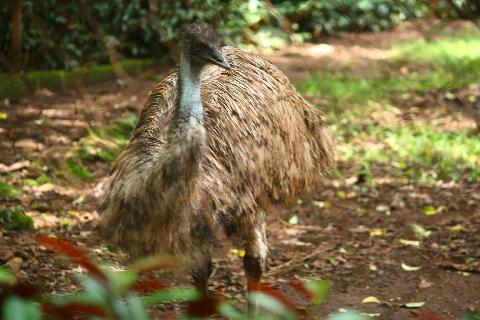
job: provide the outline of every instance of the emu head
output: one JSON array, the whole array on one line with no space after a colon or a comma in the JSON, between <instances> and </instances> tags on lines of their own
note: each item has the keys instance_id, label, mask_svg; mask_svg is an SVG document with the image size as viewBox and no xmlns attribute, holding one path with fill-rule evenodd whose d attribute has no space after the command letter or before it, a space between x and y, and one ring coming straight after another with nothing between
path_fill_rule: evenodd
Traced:
<instances>
[{"instance_id":1,"label":"emu head","mask_svg":"<svg viewBox=\"0 0 480 320\"><path fill-rule=\"evenodd\" d=\"M193 23L189 28L184 37L184 53L188 54L192 62L202 66L208 64L214 64L226 69L231 69L231 67L227 61L221 50L221 42L219 36L213 32L209 26L205 24Z\"/></svg>"}]
</instances>

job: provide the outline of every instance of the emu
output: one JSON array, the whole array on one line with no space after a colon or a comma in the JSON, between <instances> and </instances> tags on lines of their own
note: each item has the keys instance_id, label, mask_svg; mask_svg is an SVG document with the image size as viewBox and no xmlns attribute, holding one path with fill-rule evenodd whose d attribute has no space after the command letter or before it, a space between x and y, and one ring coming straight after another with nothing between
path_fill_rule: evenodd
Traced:
<instances>
[{"instance_id":1,"label":"emu","mask_svg":"<svg viewBox=\"0 0 480 320\"><path fill-rule=\"evenodd\" d=\"M117 160L108 181L100 207L102 215L99 225L102 234L113 243L122 247L133 257L159 253L168 253L178 256L193 278L194 286L206 295L208 288L208 279L212 271L211 255L215 245L214 226L220 225L230 239L245 249L243 261L249 291L261 280L268 249L265 232L265 213L272 204L282 203L320 184L322 176L333 166L335 145L321 113L311 105L297 92L288 79L277 67L258 55L232 46L220 47L215 35L202 25L192 25L185 35L178 69L171 72L151 91L126 149Z\"/></svg>"}]
</instances>

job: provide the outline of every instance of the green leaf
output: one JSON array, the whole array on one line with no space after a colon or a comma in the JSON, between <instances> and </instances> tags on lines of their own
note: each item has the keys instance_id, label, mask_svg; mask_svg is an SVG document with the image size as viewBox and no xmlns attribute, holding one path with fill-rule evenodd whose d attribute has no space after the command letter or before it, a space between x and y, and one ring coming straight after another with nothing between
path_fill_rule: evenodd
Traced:
<instances>
[{"instance_id":1,"label":"green leaf","mask_svg":"<svg viewBox=\"0 0 480 320\"><path fill-rule=\"evenodd\" d=\"M199 298L199 294L196 290L192 289L173 288L171 289L166 289L150 295L142 297L141 299L144 306L147 307L151 306L155 304L174 301L191 301Z\"/></svg>"},{"instance_id":2,"label":"green leaf","mask_svg":"<svg viewBox=\"0 0 480 320\"><path fill-rule=\"evenodd\" d=\"M138 278L137 274L133 272L125 271L117 272L119 271L115 271L113 272L108 272L110 280L111 278L111 283L114 288L114 291L122 294L122 293L126 292L129 287L134 283L136 282Z\"/></svg>"},{"instance_id":3,"label":"green leaf","mask_svg":"<svg viewBox=\"0 0 480 320\"><path fill-rule=\"evenodd\" d=\"M89 170L81 165L73 158L69 157L68 159L67 157L66 163L68 167L71 174L83 181L89 181L92 177L92 175Z\"/></svg>"},{"instance_id":4,"label":"green leaf","mask_svg":"<svg viewBox=\"0 0 480 320\"><path fill-rule=\"evenodd\" d=\"M218 307L218 314L228 319L239 320L247 320L251 319L251 318L247 316L239 310L227 302L222 302Z\"/></svg>"},{"instance_id":5,"label":"green leaf","mask_svg":"<svg viewBox=\"0 0 480 320\"><path fill-rule=\"evenodd\" d=\"M423 210L424 214L428 216L437 214L438 213L444 210L445 210L445 208L444 206L440 206L437 208L434 207L429 205L429 206L424 207Z\"/></svg>"},{"instance_id":6,"label":"green leaf","mask_svg":"<svg viewBox=\"0 0 480 320\"><path fill-rule=\"evenodd\" d=\"M3 305L2 319L7 320L41 320L41 312L37 304L29 301L25 301L15 296L11 296L6 299Z\"/></svg>"},{"instance_id":7,"label":"green leaf","mask_svg":"<svg viewBox=\"0 0 480 320\"><path fill-rule=\"evenodd\" d=\"M4 265L5 266L0 266L0 284L4 284L11 285L15 283L16 282L16 278L13 274L10 268Z\"/></svg>"},{"instance_id":8,"label":"green leaf","mask_svg":"<svg viewBox=\"0 0 480 320\"><path fill-rule=\"evenodd\" d=\"M28 178L23 180L23 185L27 187L33 187L38 185L38 182L37 181L33 179L28 179Z\"/></svg>"},{"instance_id":9,"label":"green leaf","mask_svg":"<svg viewBox=\"0 0 480 320\"><path fill-rule=\"evenodd\" d=\"M127 298L126 308L127 308L129 316L128 319L148 320L149 318L147 315L145 308L138 296L131 294L129 294Z\"/></svg>"},{"instance_id":10,"label":"green leaf","mask_svg":"<svg viewBox=\"0 0 480 320\"><path fill-rule=\"evenodd\" d=\"M4 120L8 118L8 114L3 112L0 112L0 120Z\"/></svg>"},{"instance_id":11,"label":"green leaf","mask_svg":"<svg viewBox=\"0 0 480 320\"><path fill-rule=\"evenodd\" d=\"M330 286L329 282L326 280L308 280L304 282L306 286L313 296L313 303L316 304L322 303L325 299L328 293Z\"/></svg>"},{"instance_id":12,"label":"green leaf","mask_svg":"<svg viewBox=\"0 0 480 320\"><path fill-rule=\"evenodd\" d=\"M473 313L469 313L465 315L464 314L461 318L461 320L480 320L480 313L475 312Z\"/></svg>"},{"instance_id":13,"label":"green leaf","mask_svg":"<svg viewBox=\"0 0 480 320\"><path fill-rule=\"evenodd\" d=\"M0 196L9 196L16 197L21 195L22 194L22 190L12 185L0 181Z\"/></svg>"},{"instance_id":14,"label":"green leaf","mask_svg":"<svg viewBox=\"0 0 480 320\"><path fill-rule=\"evenodd\" d=\"M339 312L329 316L327 319L328 320L367 320L371 319L370 317L363 315L355 311L347 311L343 312Z\"/></svg>"},{"instance_id":15,"label":"green leaf","mask_svg":"<svg viewBox=\"0 0 480 320\"><path fill-rule=\"evenodd\" d=\"M269 295L265 294L261 292L252 292L247 296L250 303L258 305L259 309L264 309L275 314L283 316L289 318L294 319L294 315L288 310L286 306L281 303L280 301Z\"/></svg>"}]
</instances>

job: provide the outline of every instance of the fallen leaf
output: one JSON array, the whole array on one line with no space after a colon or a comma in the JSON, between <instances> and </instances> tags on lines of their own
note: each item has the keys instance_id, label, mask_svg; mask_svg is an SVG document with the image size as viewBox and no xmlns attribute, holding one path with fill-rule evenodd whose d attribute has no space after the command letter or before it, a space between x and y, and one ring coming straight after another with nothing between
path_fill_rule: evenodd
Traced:
<instances>
[{"instance_id":1,"label":"fallen leaf","mask_svg":"<svg viewBox=\"0 0 480 320\"><path fill-rule=\"evenodd\" d=\"M410 303L406 303L402 306L409 308L419 308L424 306L425 304L425 302L408 302Z\"/></svg>"},{"instance_id":2,"label":"fallen leaf","mask_svg":"<svg viewBox=\"0 0 480 320\"><path fill-rule=\"evenodd\" d=\"M85 199L85 198L83 195L77 198L72 202L74 206L75 205L78 206L84 203Z\"/></svg>"},{"instance_id":3,"label":"fallen leaf","mask_svg":"<svg viewBox=\"0 0 480 320\"><path fill-rule=\"evenodd\" d=\"M430 287L434 284L433 283L428 281L423 278L422 278L418 286L421 289L425 289Z\"/></svg>"},{"instance_id":4,"label":"fallen leaf","mask_svg":"<svg viewBox=\"0 0 480 320\"><path fill-rule=\"evenodd\" d=\"M397 244L405 246L410 246L419 247L420 245L420 241L416 240L397 239L396 239L394 242Z\"/></svg>"},{"instance_id":5,"label":"fallen leaf","mask_svg":"<svg viewBox=\"0 0 480 320\"><path fill-rule=\"evenodd\" d=\"M388 229L386 228L373 228L369 233L370 237L376 237L374 236L382 237L386 235L388 231Z\"/></svg>"},{"instance_id":6,"label":"fallen leaf","mask_svg":"<svg viewBox=\"0 0 480 320\"><path fill-rule=\"evenodd\" d=\"M373 296L369 296L365 298L364 298L361 303L363 304L372 303L379 304L381 303L379 299Z\"/></svg>"},{"instance_id":7,"label":"fallen leaf","mask_svg":"<svg viewBox=\"0 0 480 320\"><path fill-rule=\"evenodd\" d=\"M312 205L323 209L323 208L327 209L332 207L332 204L328 201L324 201L314 200L310 202Z\"/></svg>"},{"instance_id":8,"label":"fallen leaf","mask_svg":"<svg viewBox=\"0 0 480 320\"><path fill-rule=\"evenodd\" d=\"M370 229L368 227L361 225L358 226L353 228L351 228L348 230L352 233L365 233L370 232Z\"/></svg>"},{"instance_id":9,"label":"fallen leaf","mask_svg":"<svg viewBox=\"0 0 480 320\"><path fill-rule=\"evenodd\" d=\"M459 232L468 232L468 229L465 227L461 225L457 225L450 227L450 231Z\"/></svg>"},{"instance_id":10,"label":"fallen leaf","mask_svg":"<svg viewBox=\"0 0 480 320\"><path fill-rule=\"evenodd\" d=\"M296 215L292 215L290 219L289 220L289 224L294 225L298 224L299 220L298 222L298 216Z\"/></svg>"},{"instance_id":11,"label":"fallen leaf","mask_svg":"<svg viewBox=\"0 0 480 320\"><path fill-rule=\"evenodd\" d=\"M428 216L437 214L446 209L446 207L444 206L440 206L437 208L434 207L430 205L423 208L423 210L424 214Z\"/></svg>"},{"instance_id":12,"label":"fallen leaf","mask_svg":"<svg viewBox=\"0 0 480 320\"><path fill-rule=\"evenodd\" d=\"M380 317L381 315L381 313L363 313L362 311L361 315L364 315L368 317Z\"/></svg>"},{"instance_id":13,"label":"fallen leaf","mask_svg":"<svg viewBox=\"0 0 480 320\"><path fill-rule=\"evenodd\" d=\"M2 164L0 164L0 173L4 173L16 171L26 168L30 166L30 161L26 160L24 161L20 161L7 166L8 165Z\"/></svg>"},{"instance_id":14,"label":"fallen leaf","mask_svg":"<svg viewBox=\"0 0 480 320\"><path fill-rule=\"evenodd\" d=\"M46 183L37 187L33 187L33 189L34 191L42 193L51 191L55 189L55 185L51 183Z\"/></svg>"},{"instance_id":15,"label":"fallen leaf","mask_svg":"<svg viewBox=\"0 0 480 320\"><path fill-rule=\"evenodd\" d=\"M417 271L421 269L423 267L420 267L410 266L402 262L401 264L401 268L406 271Z\"/></svg>"},{"instance_id":16,"label":"fallen leaf","mask_svg":"<svg viewBox=\"0 0 480 320\"><path fill-rule=\"evenodd\" d=\"M245 251L245 250L233 248L231 248L230 251L231 254L241 257L244 257L246 252Z\"/></svg>"},{"instance_id":17,"label":"fallen leaf","mask_svg":"<svg viewBox=\"0 0 480 320\"><path fill-rule=\"evenodd\" d=\"M385 212L389 211L389 206L383 205L380 205L376 206L376 211L381 212Z\"/></svg>"},{"instance_id":18,"label":"fallen leaf","mask_svg":"<svg viewBox=\"0 0 480 320\"><path fill-rule=\"evenodd\" d=\"M346 192L342 190L339 191L338 190L336 194L338 198L344 199L346 196Z\"/></svg>"},{"instance_id":19,"label":"fallen leaf","mask_svg":"<svg viewBox=\"0 0 480 320\"><path fill-rule=\"evenodd\" d=\"M12 270L12 271L18 278L20 275L21 268L23 261L23 259L19 257L15 257L11 259L5 264Z\"/></svg>"},{"instance_id":20,"label":"fallen leaf","mask_svg":"<svg viewBox=\"0 0 480 320\"><path fill-rule=\"evenodd\" d=\"M410 225L412 230L418 238L426 238L430 236L432 232L428 230L427 230L422 226L418 224L413 223Z\"/></svg>"}]
</instances>

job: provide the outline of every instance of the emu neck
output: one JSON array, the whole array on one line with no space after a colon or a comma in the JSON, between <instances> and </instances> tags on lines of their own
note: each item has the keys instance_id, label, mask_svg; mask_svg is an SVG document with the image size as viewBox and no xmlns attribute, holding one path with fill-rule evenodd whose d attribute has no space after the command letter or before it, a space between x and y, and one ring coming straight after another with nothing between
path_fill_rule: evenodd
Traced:
<instances>
[{"instance_id":1,"label":"emu neck","mask_svg":"<svg viewBox=\"0 0 480 320\"><path fill-rule=\"evenodd\" d=\"M193 64L188 54L183 51L180 58L179 77L179 86L178 84L179 95L178 116L177 120L178 127L190 123L191 120L195 119L201 124L203 124L203 108L201 100L200 78L201 68L200 66Z\"/></svg>"},{"instance_id":2,"label":"emu neck","mask_svg":"<svg viewBox=\"0 0 480 320\"><path fill-rule=\"evenodd\" d=\"M176 108L176 117L171 132L168 155L164 162L160 162L161 176L160 182L167 198L165 202L172 206L177 211L187 205L188 201L185 200L185 196L191 194L195 188L195 178L198 174L206 142L206 132L203 123L203 107L201 102L200 85L200 75L201 69L200 65L192 64L184 49L180 59L180 63L178 85L178 98Z\"/></svg>"}]
</instances>

